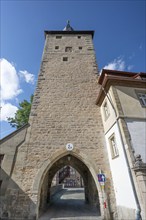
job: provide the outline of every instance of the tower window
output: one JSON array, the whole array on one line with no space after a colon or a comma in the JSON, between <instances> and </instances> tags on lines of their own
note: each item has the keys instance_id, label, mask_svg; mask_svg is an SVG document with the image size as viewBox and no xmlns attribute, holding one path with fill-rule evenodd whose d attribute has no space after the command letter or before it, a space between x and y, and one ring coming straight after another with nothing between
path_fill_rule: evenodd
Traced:
<instances>
[{"instance_id":1,"label":"tower window","mask_svg":"<svg viewBox=\"0 0 146 220\"><path fill-rule=\"evenodd\" d=\"M59 48L59 46L55 46L55 50L58 50Z\"/></svg>"},{"instance_id":2,"label":"tower window","mask_svg":"<svg viewBox=\"0 0 146 220\"><path fill-rule=\"evenodd\" d=\"M72 47L66 47L65 50L65 52L72 52Z\"/></svg>"},{"instance_id":3,"label":"tower window","mask_svg":"<svg viewBox=\"0 0 146 220\"><path fill-rule=\"evenodd\" d=\"M80 45L79 50L82 50L82 47Z\"/></svg>"},{"instance_id":4,"label":"tower window","mask_svg":"<svg viewBox=\"0 0 146 220\"><path fill-rule=\"evenodd\" d=\"M78 36L78 39L81 39L81 36Z\"/></svg>"},{"instance_id":5,"label":"tower window","mask_svg":"<svg viewBox=\"0 0 146 220\"><path fill-rule=\"evenodd\" d=\"M116 142L114 133L109 139L110 145L111 155L112 159L113 159L119 155L119 154Z\"/></svg>"},{"instance_id":6,"label":"tower window","mask_svg":"<svg viewBox=\"0 0 146 220\"><path fill-rule=\"evenodd\" d=\"M68 57L63 57L63 61L68 61Z\"/></svg>"},{"instance_id":7,"label":"tower window","mask_svg":"<svg viewBox=\"0 0 146 220\"><path fill-rule=\"evenodd\" d=\"M62 37L63 36L58 36L60 35L56 36L56 39L61 39Z\"/></svg>"}]
</instances>

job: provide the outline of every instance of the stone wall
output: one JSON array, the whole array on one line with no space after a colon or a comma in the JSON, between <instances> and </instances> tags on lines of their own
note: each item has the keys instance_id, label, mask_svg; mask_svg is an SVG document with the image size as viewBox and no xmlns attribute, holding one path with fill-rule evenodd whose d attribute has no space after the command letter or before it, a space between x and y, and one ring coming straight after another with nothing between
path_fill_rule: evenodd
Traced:
<instances>
[{"instance_id":1,"label":"stone wall","mask_svg":"<svg viewBox=\"0 0 146 220\"><path fill-rule=\"evenodd\" d=\"M92 38L90 35L81 35L81 39L76 35L67 35L63 34L61 39L56 39L55 35L51 34L46 36L45 46L38 81L34 98L29 122L30 126L27 131L27 135L24 143L19 147L16 161L12 175L13 182L16 182L23 193L23 198L20 204L28 214L27 218L32 219L39 215L37 205L40 200L41 190L41 184L39 184L39 189L35 192L32 191L35 179L45 162L49 164L53 164L55 160L58 151L67 152L65 147L67 143L72 143L74 147L73 151L78 155L85 154L87 159L93 163L91 170L94 170L95 176L99 171L100 168L105 173L108 181L110 182L111 188L107 189L109 193L109 201L113 204L111 212L115 212L113 187L112 186L111 177L104 140L104 135L99 106L98 108L95 104L98 90L97 79L97 66L93 47ZM65 47L72 47L72 52L65 52ZM17 211L17 206L12 204L13 210ZM69 61L63 61L63 57L67 57ZM42 173L40 179L47 178ZM101 208L102 210L103 208L102 200L100 198ZM26 194L28 198L32 201L30 203L26 198ZM55 46L59 46L59 49L55 49ZM78 48L82 46L82 50ZM84 161L86 165L86 158Z\"/></svg>"},{"instance_id":2,"label":"stone wall","mask_svg":"<svg viewBox=\"0 0 146 220\"><path fill-rule=\"evenodd\" d=\"M0 143L1 148L0 149L0 153L4 155L4 157L1 164L0 173L0 178L2 182L0 190L0 215L3 219L7 219L11 216L12 220L18 213L12 209L16 206L18 208L20 200L21 200L22 191L19 187L13 180L11 177L14 170L15 164L17 157L17 152L20 145L24 142L27 130L29 126L28 124L21 128L1 140ZM22 215L24 216L27 212L26 213L24 209L24 215L23 214L23 212L20 207L19 210ZM25 197L26 201L28 199L26 195ZM18 193L19 195L19 201L17 200L18 198Z\"/></svg>"}]
</instances>

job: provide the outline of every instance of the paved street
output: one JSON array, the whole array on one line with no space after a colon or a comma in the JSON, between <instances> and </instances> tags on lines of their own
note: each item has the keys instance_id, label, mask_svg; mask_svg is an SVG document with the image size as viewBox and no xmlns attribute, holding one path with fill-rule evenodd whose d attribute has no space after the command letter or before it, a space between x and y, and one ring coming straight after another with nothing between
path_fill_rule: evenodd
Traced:
<instances>
[{"instance_id":1,"label":"paved street","mask_svg":"<svg viewBox=\"0 0 146 220\"><path fill-rule=\"evenodd\" d=\"M70 189L66 188L68 189L63 189L60 193L56 194L56 195L53 200L51 206L48 207L48 211L41 217L40 216L40 220L99 220L103 219L101 217L95 208L91 207L89 204L85 204L84 195L84 189L80 188L74 188Z\"/></svg>"}]
</instances>

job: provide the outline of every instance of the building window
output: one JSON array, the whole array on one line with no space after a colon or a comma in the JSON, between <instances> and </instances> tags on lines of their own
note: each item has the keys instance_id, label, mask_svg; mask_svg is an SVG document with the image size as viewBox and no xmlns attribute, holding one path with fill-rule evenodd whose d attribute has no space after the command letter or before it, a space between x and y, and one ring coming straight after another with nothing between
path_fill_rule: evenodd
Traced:
<instances>
[{"instance_id":1,"label":"building window","mask_svg":"<svg viewBox=\"0 0 146 220\"><path fill-rule=\"evenodd\" d=\"M61 39L62 37L63 36L58 36L60 35L56 36L56 39Z\"/></svg>"},{"instance_id":2,"label":"building window","mask_svg":"<svg viewBox=\"0 0 146 220\"><path fill-rule=\"evenodd\" d=\"M78 39L81 39L81 36L78 36Z\"/></svg>"},{"instance_id":3,"label":"building window","mask_svg":"<svg viewBox=\"0 0 146 220\"><path fill-rule=\"evenodd\" d=\"M65 52L72 52L72 47L66 47L65 50Z\"/></svg>"},{"instance_id":4,"label":"building window","mask_svg":"<svg viewBox=\"0 0 146 220\"><path fill-rule=\"evenodd\" d=\"M79 50L82 50L82 47L80 45Z\"/></svg>"},{"instance_id":5,"label":"building window","mask_svg":"<svg viewBox=\"0 0 146 220\"><path fill-rule=\"evenodd\" d=\"M63 61L68 61L68 57L63 57Z\"/></svg>"},{"instance_id":6,"label":"building window","mask_svg":"<svg viewBox=\"0 0 146 220\"><path fill-rule=\"evenodd\" d=\"M107 102L108 101L106 101L103 106L104 112L104 116L106 120L108 118L110 114L109 109Z\"/></svg>"},{"instance_id":7,"label":"building window","mask_svg":"<svg viewBox=\"0 0 146 220\"><path fill-rule=\"evenodd\" d=\"M140 102L142 106L142 107L146 107L146 93L138 92L137 93L138 97Z\"/></svg>"},{"instance_id":8,"label":"building window","mask_svg":"<svg viewBox=\"0 0 146 220\"><path fill-rule=\"evenodd\" d=\"M113 159L118 156L119 156L119 154L116 142L115 135L113 134L109 139L110 145L111 155L112 159Z\"/></svg>"},{"instance_id":9,"label":"building window","mask_svg":"<svg viewBox=\"0 0 146 220\"><path fill-rule=\"evenodd\" d=\"M4 154L0 154L0 166L1 168L2 161L4 157Z\"/></svg>"},{"instance_id":10,"label":"building window","mask_svg":"<svg viewBox=\"0 0 146 220\"><path fill-rule=\"evenodd\" d=\"M59 48L59 46L55 46L55 50L58 50Z\"/></svg>"}]
</instances>

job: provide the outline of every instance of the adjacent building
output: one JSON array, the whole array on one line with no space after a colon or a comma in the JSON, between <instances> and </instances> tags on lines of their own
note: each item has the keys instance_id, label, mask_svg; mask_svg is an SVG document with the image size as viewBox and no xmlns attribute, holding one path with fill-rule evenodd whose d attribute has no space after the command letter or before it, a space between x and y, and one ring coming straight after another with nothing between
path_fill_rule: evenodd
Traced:
<instances>
[{"instance_id":1,"label":"adjacent building","mask_svg":"<svg viewBox=\"0 0 146 220\"><path fill-rule=\"evenodd\" d=\"M146 149L146 73L137 73L118 71L103 69L98 81L101 86L99 94L97 98L97 103L100 107L104 129L104 132L110 165L113 181L118 211L118 215L120 219L130 219L130 215L136 210L137 214L141 211L142 216L145 220L145 215L146 205L145 201L146 197ZM134 162L136 157L136 163Z\"/></svg>"}]
</instances>

